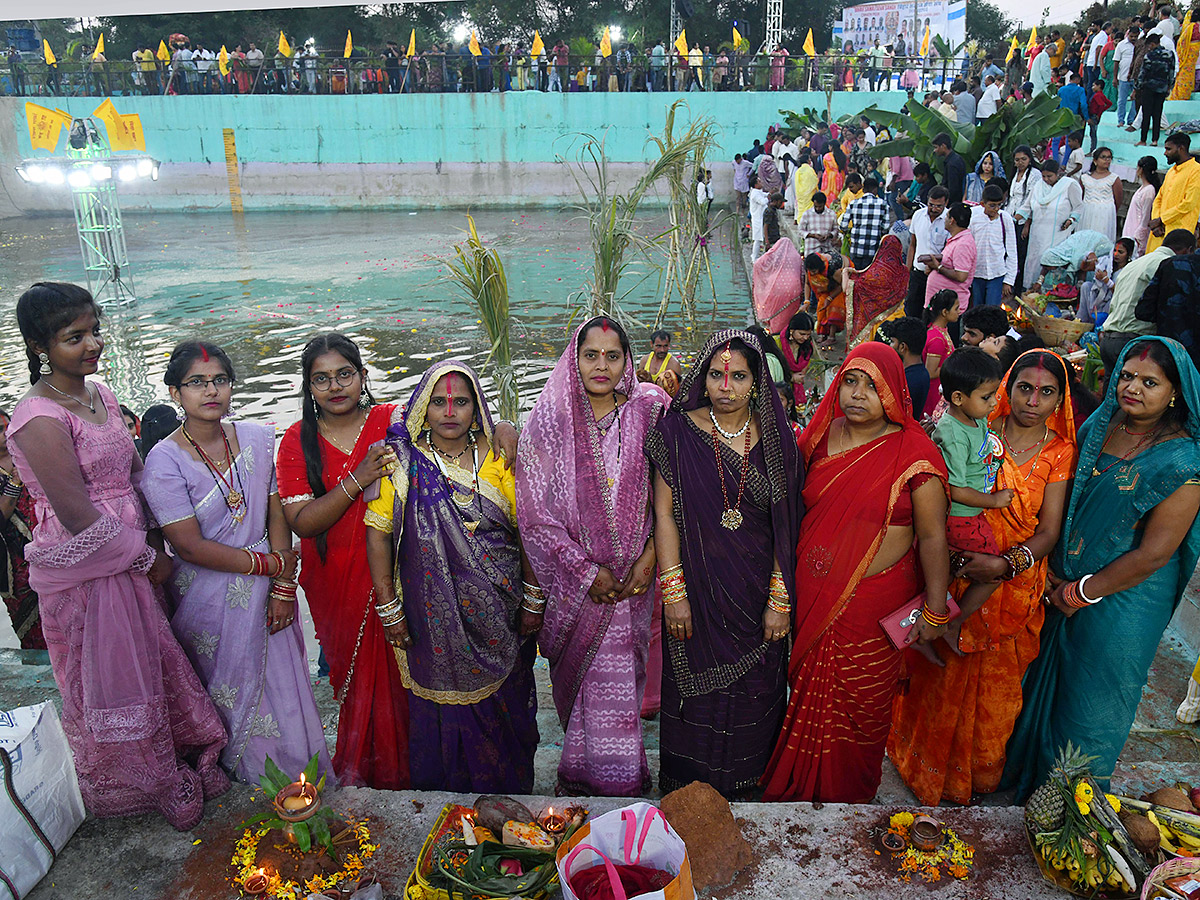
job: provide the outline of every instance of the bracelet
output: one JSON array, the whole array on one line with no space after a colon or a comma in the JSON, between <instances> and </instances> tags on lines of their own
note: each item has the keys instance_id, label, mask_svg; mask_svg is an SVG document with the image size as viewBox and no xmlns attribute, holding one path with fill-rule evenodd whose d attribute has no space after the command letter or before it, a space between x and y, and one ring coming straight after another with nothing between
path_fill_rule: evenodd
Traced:
<instances>
[{"instance_id":1,"label":"bracelet","mask_svg":"<svg viewBox=\"0 0 1200 900\"><path fill-rule=\"evenodd\" d=\"M1033 555L1029 548L1023 544L1018 544L1010 548L1000 556L1008 563L1010 572L1002 580L1010 580L1033 567L1035 563Z\"/></svg>"},{"instance_id":2,"label":"bracelet","mask_svg":"<svg viewBox=\"0 0 1200 900\"><path fill-rule=\"evenodd\" d=\"M659 576L660 582L674 575L683 573L683 565L681 563L659 572Z\"/></svg>"},{"instance_id":3,"label":"bracelet","mask_svg":"<svg viewBox=\"0 0 1200 900\"><path fill-rule=\"evenodd\" d=\"M350 493L346 487L343 481L339 482L339 486L350 500L353 503L355 499Z\"/></svg>"},{"instance_id":4,"label":"bracelet","mask_svg":"<svg viewBox=\"0 0 1200 900\"><path fill-rule=\"evenodd\" d=\"M773 597L769 597L767 603L768 608L778 613L785 615L790 615L791 611L791 605L781 603Z\"/></svg>"},{"instance_id":5,"label":"bracelet","mask_svg":"<svg viewBox=\"0 0 1200 900\"><path fill-rule=\"evenodd\" d=\"M295 602L297 594L297 586L295 582L277 579L273 579L269 593L269 598L279 600L285 602Z\"/></svg>"},{"instance_id":6,"label":"bracelet","mask_svg":"<svg viewBox=\"0 0 1200 900\"><path fill-rule=\"evenodd\" d=\"M679 582L663 589L663 606L670 605L687 599L686 589L686 585L681 579Z\"/></svg>"},{"instance_id":7,"label":"bracelet","mask_svg":"<svg viewBox=\"0 0 1200 900\"><path fill-rule=\"evenodd\" d=\"M386 628L399 624L405 620L405 615L401 612L400 614L395 616L386 618L382 616L380 617L381 625Z\"/></svg>"},{"instance_id":8,"label":"bracelet","mask_svg":"<svg viewBox=\"0 0 1200 900\"><path fill-rule=\"evenodd\" d=\"M250 567L244 574L252 576L269 576L273 577L280 574L284 569L282 554L265 554L241 548L250 557ZM278 562L280 566L279 571L271 572L271 560Z\"/></svg>"},{"instance_id":9,"label":"bracelet","mask_svg":"<svg viewBox=\"0 0 1200 900\"><path fill-rule=\"evenodd\" d=\"M1086 604L1091 605L1099 602L1104 597L1097 597L1093 599L1086 596L1084 589L1087 582L1095 573L1091 573L1079 579L1076 590L1079 596Z\"/></svg>"},{"instance_id":10,"label":"bracelet","mask_svg":"<svg viewBox=\"0 0 1200 900\"><path fill-rule=\"evenodd\" d=\"M1080 597L1078 590L1078 581L1073 581L1064 584L1062 597L1065 604L1069 607L1075 609L1080 609L1087 605L1087 602Z\"/></svg>"},{"instance_id":11,"label":"bracelet","mask_svg":"<svg viewBox=\"0 0 1200 900\"><path fill-rule=\"evenodd\" d=\"M525 596L535 601L545 601L545 596L544 589L537 585L530 584L529 582L523 581L523 588Z\"/></svg>"},{"instance_id":12,"label":"bracelet","mask_svg":"<svg viewBox=\"0 0 1200 900\"><path fill-rule=\"evenodd\" d=\"M545 610L545 604L531 606L523 602L521 605L521 609L535 615L543 615Z\"/></svg>"},{"instance_id":13,"label":"bracelet","mask_svg":"<svg viewBox=\"0 0 1200 900\"><path fill-rule=\"evenodd\" d=\"M0 486L0 494L6 497L15 498L19 498L23 487L23 483L18 478L5 476L3 480L2 486Z\"/></svg>"},{"instance_id":14,"label":"bracelet","mask_svg":"<svg viewBox=\"0 0 1200 900\"><path fill-rule=\"evenodd\" d=\"M360 494L364 492L364 489L357 479L353 472L349 472L348 477L354 482L356 486L359 490Z\"/></svg>"},{"instance_id":15,"label":"bracelet","mask_svg":"<svg viewBox=\"0 0 1200 900\"><path fill-rule=\"evenodd\" d=\"M927 604L923 604L921 613L921 617L929 624L935 627L940 627L948 624L951 618L948 612L941 614L935 613L930 610Z\"/></svg>"}]
</instances>

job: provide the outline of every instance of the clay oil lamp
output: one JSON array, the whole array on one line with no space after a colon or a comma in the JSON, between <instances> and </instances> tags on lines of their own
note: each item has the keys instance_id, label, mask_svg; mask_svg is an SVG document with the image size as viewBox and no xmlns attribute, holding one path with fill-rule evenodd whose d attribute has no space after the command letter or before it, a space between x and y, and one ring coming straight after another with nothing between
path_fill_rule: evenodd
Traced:
<instances>
[{"instance_id":1,"label":"clay oil lamp","mask_svg":"<svg viewBox=\"0 0 1200 900\"><path fill-rule=\"evenodd\" d=\"M569 819L561 813L555 811L553 807L549 807L539 819L539 825L549 834L556 839L560 837L566 829L569 823Z\"/></svg>"},{"instance_id":2,"label":"clay oil lamp","mask_svg":"<svg viewBox=\"0 0 1200 900\"><path fill-rule=\"evenodd\" d=\"M907 845L907 841L902 837L894 832L889 831L884 833L880 839L880 843L883 849L889 852L894 853L900 852L906 849Z\"/></svg>"},{"instance_id":3,"label":"clay oil lamp","mask_svg":"<svg viewBox=\"0 0 1200 900\"><path fill-rule=\"evenodd\" d=\"M909 840L915 848L923 852L930 852L938 849L945 842L945 837L941 823L937 820L927 815L922 815L915 818L909 830Z\"/></svg>"},{"instance_id":4,"label":"clay oil lamp","mask_svg":"<svg viewBox=\"0 0 1200 900\"><path fill-rule=\"evenodd\" d=\"M306 781L306 776L302 773L298 781L290 784L280 791L272 801L276 813L286 824L284 834L289 843L297 843L292 824L306 821L316 814L321 807L320 795L315 785Z\"/></svg>"},{"instance_id":5,"label":"clay oil lamp","mask_svg":"<svg viewBox=\"0 0 1200 900\"><path fill-rule=\"evenodd\" d=\"M263 868L260 868L246 878L243 884L243 892L249 896L259 896L264 894L268 889L270 880Z\"/></svg>"}]
</instances>

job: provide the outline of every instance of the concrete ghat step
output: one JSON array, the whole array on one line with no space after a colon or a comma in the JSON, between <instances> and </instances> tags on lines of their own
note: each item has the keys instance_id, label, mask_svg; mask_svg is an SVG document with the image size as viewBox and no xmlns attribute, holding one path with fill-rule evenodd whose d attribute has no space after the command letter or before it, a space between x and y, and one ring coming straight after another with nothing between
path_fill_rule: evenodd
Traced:
<instances>
[{"instance_id":1,"label":"concrete ghat step","mask_svg":"<svg viewBox=\"0 0 1200 900\"><path fill-rule=\"evenodd\" d=\"M262 792L238 785L221 799L209 802L204 822L191 833L177 833L157 817L145 816L99 821L90 818L60 856L50 876L29 894L29 900L134 896L150 900L209 900L232 895L229 860L240 822L263 808ZM756 804L738 802L732 809L755 852L755 862L729 885L708 895L721 900L759 900L763 898L853 898L898 896L903 887L890 860L876 855L870 829L885 823L894 807L829 804L818 810L805 803ZM937 894L945 898L987 897L991 900L1045 900L1059 896L1040 876L1026 842L1020 808L943 809L930 811L955 829L961 839L975 847L976 872L969 882L940 881ZM475 796L349 789L326 793L326 802L341 811L365 818L380 849L367 868L380 878L386 898L399 898L426 836L446 802L473 803ZM577 799L595 815L625 805L630 801L612 798ZM535 812L564 801L550 797L523 798Z\"/></svg>"}]
</instances>

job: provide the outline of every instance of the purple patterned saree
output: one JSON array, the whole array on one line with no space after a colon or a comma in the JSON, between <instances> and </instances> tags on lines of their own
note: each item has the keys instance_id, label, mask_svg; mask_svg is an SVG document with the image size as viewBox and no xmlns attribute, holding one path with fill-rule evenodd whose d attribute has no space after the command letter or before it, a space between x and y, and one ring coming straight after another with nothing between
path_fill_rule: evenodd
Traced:
<instances>
[{"instance_id":1,"label":"purple patterned saree","mask_svg":"<svg viewBox=\"0 0 1200 900\"><path fill-rule=\"evenodd\" d=\"M403 683L411 691L409 761L413 789L475 793L531 793L533 784L533 759L539 740L532 666L537 642L519 637L516 628L522 593L521 558L511 494L513 477L491 453L479 468L477 478L471 471L440 463L434 453L418 445L434 386L442 376L453 371L471 382L476 401L476 429L492 441L492 419L476 373L468 365L444 360L430 367L406 405L403 419L389 427L387 442L398 456L392 517L397 596L403 600L412 647L395 651Z\"/></svg>"},{"instance_id":2,"label":"purple patterned saree","mask_svg":"<svg viewBox=\"0 0 1200 900\"><path fill-rule=\"evenodd\" d=\"M296 778L314 754L319 755L320 769L331 781L334 777L310 679L300 622L269 636L267 609L270 578L203 569L176 557L168 589L175 609L170 623L223 719L230 739L220 761L237 780L257 784L268 756L286 773ZM248 510L240 521L235 521L210 470L170 438L157 444L148 456L144 476L148 502L162 526L195 517L204 539L257 552L269 552L266 530L269 498L276 491L274 468L274 434L272 428L238 422L236 427L239 449L231 476L243 486Z\"/></svg>"},{"instance_id":3,"label":"purple patterned saree","mask_svg":"<svg viewBox=\"0 0 1200 900\"><path fill-rule=\"evenodd\" d=\"M795 440L756 337L745 332L727 331L713 335L698 356L670 410L648 436L645 451L671 489L693 627L692 638L680 641L664 631L660 790L668 792L697 780L709 783L728 797L754 787L763 773L779 731L785 711L787 640L764 642L763 623L769 579L776 560L794 600L796 541L801 514L802 465ZM741 470L742 456L721 442L720 472L717 466L711 430L696 425L686 411L709 406L703 392L711 358L732 339L741 340L758 359L757 400L752 407L759 424L760 439L751 449L746 490L739 507L744 523L733 531L720 525L724 502L719 477L733 501Z\"/></svg>"},{"instance_id":4,"label":"purple patterned saree","mask_svg":"<svg viewBox=\"0 0 1200 900\"><path fill-rule=\"evenodd\" d=\"M176 828L188 830L201 820L204 799L221 793L229 784L217 761L226 738L221 721L169 627L159 591L145 578L154 556L146 544L146 521L134 481L142 472L115 398L107 388L96 384L109 418L101 425L85 422L51 400L29 396L15 408L8 430L12 457L36 504L38 523L26 552L31 586L38 592L44 634L63 703L63 725L73 752L85 804L92 814L101 817L158 811ZM76 458L59 461L64 468L79 467L90 501L102 517L74 536L61 523L27 462L30 445L45 453L45 425L68 433Z\"/></svg>"},{"instance_id":5,"label":"purple patterned saree","mask_svg":"<svg viewBox=\"0 0 1200 900\"><path fill-rule=\"evenodd\" d=\"M597 603L587 594L601 565L609 568L619 580L625 579L651 534L649 463L643 451L644 440L669 402L661 388L637 382L631 356L615 390L629 399L618 410L597 422L583 387L577 361L578 329L557 363L533 409L518 446L517 511L525 551L548 600L539 644L551 667L554 701L566 734L557 776L560 792L585 795L634 796L649 788L650 778L642 738L640 711L645 685L653 590L617 604Z\"/></svg>"}]
</instances>

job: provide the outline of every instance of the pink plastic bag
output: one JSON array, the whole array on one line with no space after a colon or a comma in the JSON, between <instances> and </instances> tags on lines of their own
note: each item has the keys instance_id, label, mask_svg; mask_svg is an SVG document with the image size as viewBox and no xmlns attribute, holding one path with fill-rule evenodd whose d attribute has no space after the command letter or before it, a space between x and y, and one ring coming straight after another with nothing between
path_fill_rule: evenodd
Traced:
<instances>
[{"instance_id":1,"label":"pink plastic bag","mask_svg":"<svg viewBox=\"0 0 1200 900\"><path fill-rule=\"evenodd\" d=\"M773 334L779 334L798 309L803 297L804 281L804 270L803 259L790 239L782 238L753 264L753 299L757 320L768 323L767 328Z\"/></svg>"}]
</instances>

